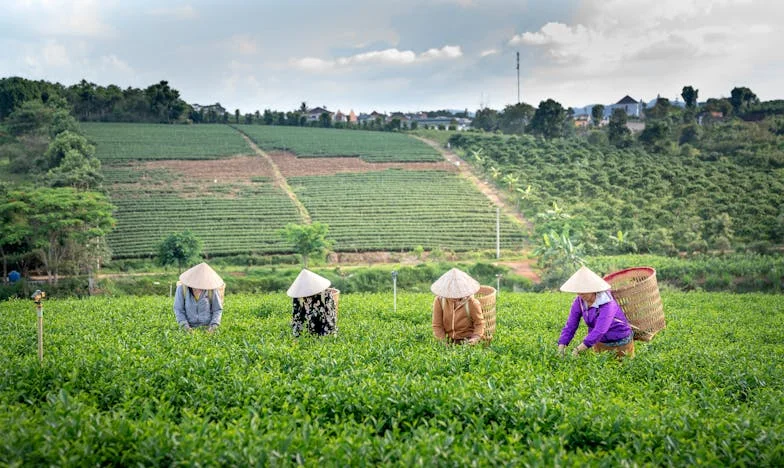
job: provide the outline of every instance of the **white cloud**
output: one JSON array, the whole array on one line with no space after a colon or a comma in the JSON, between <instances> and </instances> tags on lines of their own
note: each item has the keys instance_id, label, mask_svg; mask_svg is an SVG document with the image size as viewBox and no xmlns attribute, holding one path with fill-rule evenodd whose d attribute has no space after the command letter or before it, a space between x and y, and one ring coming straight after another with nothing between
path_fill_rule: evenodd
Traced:
<instances>
[{"instance_id":1,"label":"white cloud","mask_svg":"<svg viewBox=\"0 0 784 468\"><path fill-rule=\"evenodd\" d=\"M65 47L61 44L49 41L43 48L42 53L43 61L46 66L57 67L61 67L69 65L70 61L68 53Z\"/></svg>"},{"instance_id":2,"label":"white cloud","mask_svg":"<svg viewBox=\"0 0 784 468\"><path fill-rule=\"evenodd\" d=\"M485 57L498 54L500 52L496 49L487 49L489 50L485 50L480 53L480 57Z\"/></svg>"},{"instance_id":3,"label":"white cloud","mask_svg":"<svg viewBox=\"0 0 784 468\"><path fill-rule=\"evenodd\" d=\"M564 83L557 92L565 94L575 80L606 88L609 81L617 79L626 91L655 96L657 89L679 89L684 85L707 86L705 95L716 95L717 91L709 88L720 83L729 90L733 79L741 80L749 74L743 71L782 62L774 57L784 58L780 50L775 52L769 44L780 44L784 36L774 21L784 16L784 4L768 0L665 0L654 2L639 0L585 0L571 23L549 22L537 30L522 32L511 37L507 45L527 49L533 55L526 79L528 86L546 88L548 83ZM574 84L574 95L579 93L581 86ZM583 93L592 93L592 88L582 87ZM642 86L635 90L631 86Z\"/></svg>"},{"instance_id":4,"label":"white cloud","mask_svg":"<svg viewBox=\"0 0 784 468\"><path fill-rule=\"evenodd\" d=\"M100 59L102 68L107 71L118 72L122 74L129 74L133 73L133 69L124 61L120 59L114 54L103 56Z\"/></svg>"},{"instance_id":5,"label":"white cloud","mask_svg":"<svg viewBox=\"0 0 784 468\"><path fill-rule=\"evenodd\" d=\"M190 20L198 18L199 16L196 10L190 5L182 5L184 6L172 7L166 7L156 8L149 11L149 14L155 16L168 17L179 20Z\"/></svg>"},{"instance_id":6,"label":"white cloud","mask_svg":"<svg viewBox=\"0 0 784 468\"><path fill-rule=\"evenodd\" d=\"M409 50L402 51L395 48L360 53L355 55L328 60L312 57L308 57L297 59L293 59L289 62L297 68L308 71L324 71L364 65L406 65L433 60L455 59L461 57L463 53L460 46L451 46L447 45L439 49L433 48L419 54Z\"/></svg>"},{"instance_id":7,"label":"white cloud","mask_svg":"<svg viewBox=\"0 0 784 468\"><path fill-rule=\"evenodd\" d=\"M227 48L229 52L236 52L245 55L254 55L258 50L258 44L256 39L249 35L233 35L227 42Z\"/></svg>"},{"instance_id":8,"label":"white cloud","mask_svg":"<svg viewBox=\"0 0 784 468\"><path fill-rule=\"evenodd\" d=\"M50 36L59 36L107 37L114 34L114 29L104 21L103 16L106 2L102 2L98 0L77 0L69 2L63 2L48 0L28 0L23 2L12 4L7 12L29 18L35 18L31 24L41 35Z\"/></svg>"}]
</instances>

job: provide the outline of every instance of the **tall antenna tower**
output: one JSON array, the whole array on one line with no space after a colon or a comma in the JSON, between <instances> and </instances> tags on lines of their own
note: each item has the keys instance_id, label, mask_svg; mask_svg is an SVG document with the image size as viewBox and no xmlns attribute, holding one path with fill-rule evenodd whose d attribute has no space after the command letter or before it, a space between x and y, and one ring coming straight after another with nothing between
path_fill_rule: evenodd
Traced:
<instances>
[{"instance_id":1,"label":"tall antenna tower","mask_svg":"<svg viewBox=\"0 0 784 468\"><path fill-rule=\"evenodd\" d=\"M520 56L519 57L519 52L520 51L516 52L516 59L517 81L517 103L520 104L520 72L519 74L520 66L519 62Z\"/></svg>"}]
</instances>

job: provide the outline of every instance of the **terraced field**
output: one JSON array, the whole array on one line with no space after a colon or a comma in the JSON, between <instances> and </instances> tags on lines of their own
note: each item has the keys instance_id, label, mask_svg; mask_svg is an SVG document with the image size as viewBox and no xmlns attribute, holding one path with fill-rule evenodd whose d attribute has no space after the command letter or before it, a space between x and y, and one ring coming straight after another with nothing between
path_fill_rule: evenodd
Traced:
<instances>
[{"instance_id":1,"label":"terraced field","mask_svg":"<svg viewBox=\"0 0 784 468\"><path fill-rule=\"evenodd\" d=\"M368 162L433 162L444 161L439 153L422 142L403 134L398 133L316 128L245 125L234 126L248 135L263 150L280 150L289 151L300 157L317 157L332 156L359 157Z\"/></svg>"}]
</instances>

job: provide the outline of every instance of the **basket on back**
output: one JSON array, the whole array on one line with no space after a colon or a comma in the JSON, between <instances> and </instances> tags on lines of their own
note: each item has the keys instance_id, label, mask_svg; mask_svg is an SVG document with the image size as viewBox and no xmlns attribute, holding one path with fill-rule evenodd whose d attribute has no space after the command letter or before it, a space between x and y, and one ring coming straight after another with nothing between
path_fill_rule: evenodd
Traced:
<instances>
[{"instance_id":1,"label":"basket on back","mask_svg":"<svg viewBox=\"0 0 784 468\"><path fill-rule=\"evenodd\" d=\"M665 328L665 320L662 303L657 282L655 269L648 267L637 267L623 270L609 274L603 278L611 285L612 295L622 309L634 331L634 340L650 341L657 332Z\"/></svg>"},{"instance_id":2,"label":"basket on back","mask_svg":"<svg viewBox=\"0 0 784 468\"><path fill-rule=\"evenodd\" d=\"M481 306L485 323L484 337L483 335L482 340L488 343L492 340L496 327L496 289L490 286L484 286L484 284L474 296L479 302Z\"/></svg>"}]
</instances>

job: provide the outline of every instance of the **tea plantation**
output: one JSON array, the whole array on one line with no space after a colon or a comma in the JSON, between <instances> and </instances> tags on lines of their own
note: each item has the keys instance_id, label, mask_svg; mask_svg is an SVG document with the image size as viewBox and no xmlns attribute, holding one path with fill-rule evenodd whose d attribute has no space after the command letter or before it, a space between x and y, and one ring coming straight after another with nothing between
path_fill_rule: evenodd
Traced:
<instances>
[{"instance_id":1,"label":"tea plantation","mask_svg":"<svg viewBox=\"0 0 784 468\"><path fill-rule=\"evenodd\" d=\"M309 466L442 465L628 466L632 465L782 466L784 460L784 337L780 331L784 313L780 295L664 292L668 326L650 343L638 343L636 358L619 363L608 356L589 353L576 357L557 358L555 344L571 298L568 294L520 294L503 292L498 301L498 335L489 347L446 347L431 339L429 294L400 294L394 312L391 294L349 294L341 295L337 337L293 339L289 328L290 300L282 294L228 295L221 329L216 334L186 334L176 329L169 297L58 299L45 302L45 358L40 366L36 354L35 312L30 301L7 301L0 316L2 375L0 379L0 465L15 466L68 465L305 465Z\"/></svg>"}]
</instances>

